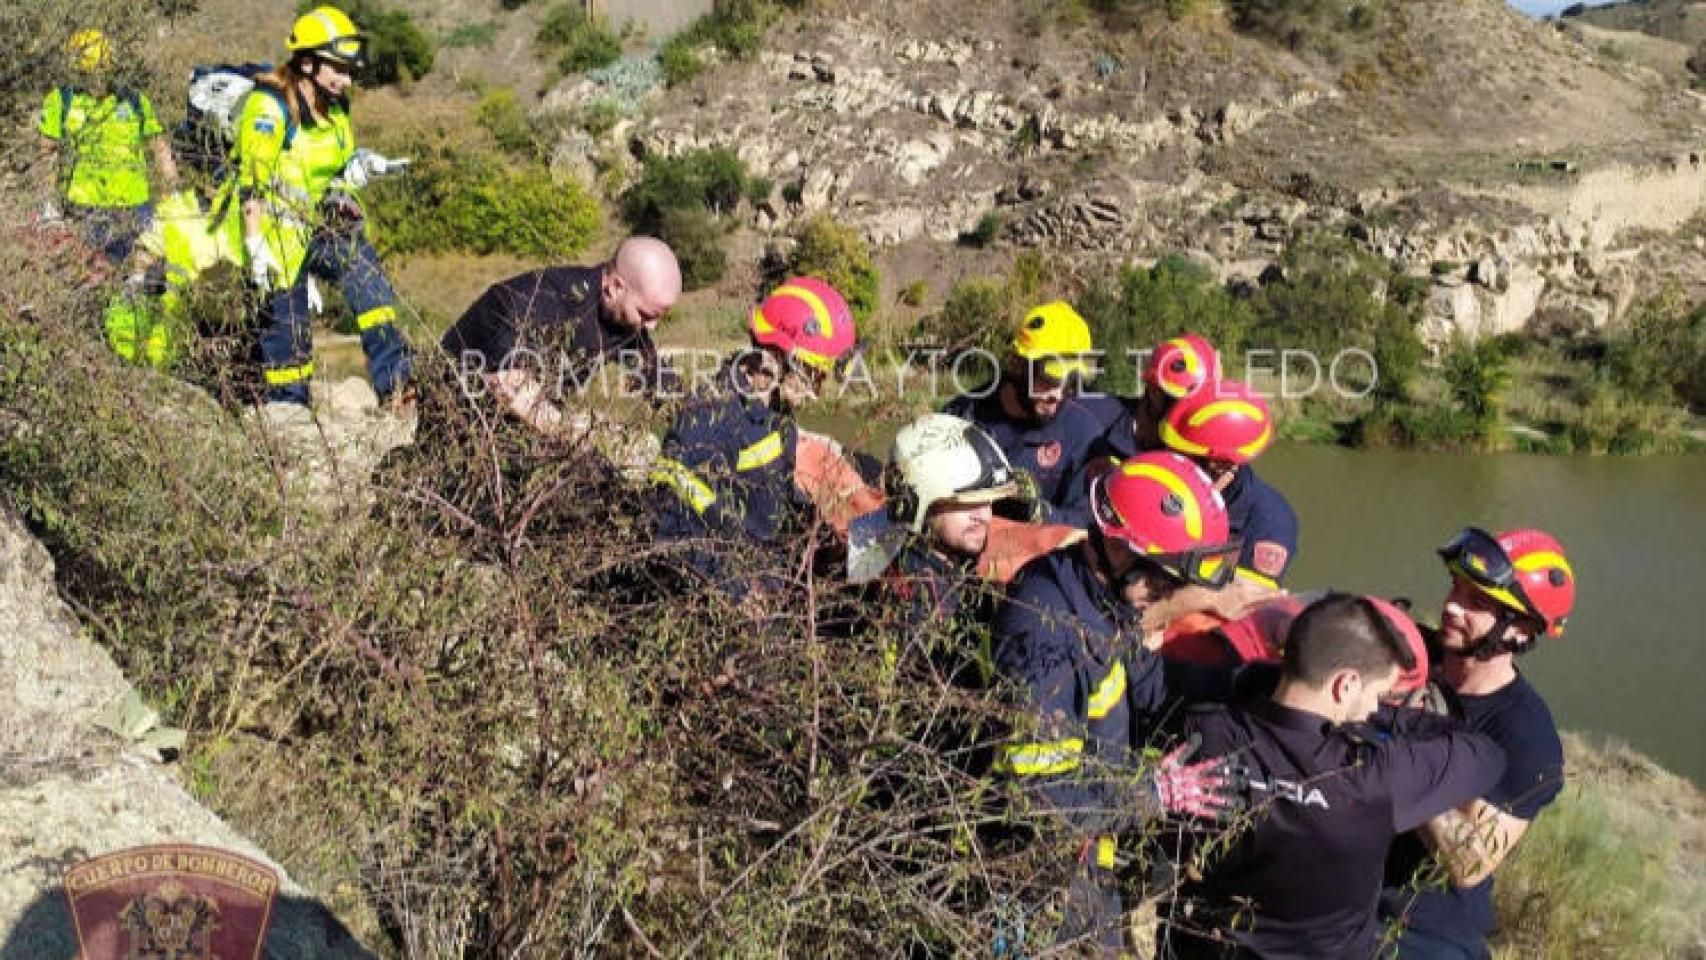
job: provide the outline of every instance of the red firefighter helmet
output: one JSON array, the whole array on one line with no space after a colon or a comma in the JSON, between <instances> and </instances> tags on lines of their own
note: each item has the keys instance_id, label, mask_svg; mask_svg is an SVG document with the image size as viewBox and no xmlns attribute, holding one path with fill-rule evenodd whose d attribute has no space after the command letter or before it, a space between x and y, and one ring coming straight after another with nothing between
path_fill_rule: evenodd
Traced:
<instances>
[{"instance_id":1,"label":"red firefighter helmet","mask_svg":"<svg viewBox=\"0 0 1706 960\"><path fill-rule=\"evenodd\" d=\"M1220 360L1214 347L1204 338L1195 334L1185 334L1159 344L1150 354L1142 376L1143 382L1155 386L1172 399L1181 399L1192 394L1205 384L1218 380L1220 376Z\"/></svg>"},{"instance_id":2,"label":"red firefighter helmet","mask_svg":"<svg viewBox=\"0 0 1706 960\"><path fill-rule=\"evenodd\" d=\"M1186 458L1170 452L1146 452L1127 459L1108 475L1092 480L1091 499L1093 519L1103 537L1122 541L1145 560L1184 581L1215 586L1224 585L1233 573L1240 544L1231 538L1228 515L1222 497L1199 467Z\"/></svg>"},{"instance_id":3,"label":"red firefighter helmet","mask_svg":"<svg viewBox=\"0 0 1706 960\"><path fill-rule=\"evenodd\" d=\"M1540 622L1546 635L1561 636L1574 605L1577 580L1561 544L1549 534L1536 529L1515 529L1493 536L1480 529L1469 526L1438 551L1450 571L1464 577L1480 591L1506 607Z\"/></svg>"},{"instance_id":4,"label":"red firefighter helmet","mask_svg":"<svg viewBox=\"0 0 1706 960\"><path fill-rule=\"evenodd\" d=\"M1363 598L1380 613L1387 624L1405 644L1414 659L1413 666L1402 670L1392 688L1393 693L1406 694L1425 686L1428 680L1429 663L1427 650L1421 633L1414 621L1403 608L1387 600L1368 594Z\"/></svg>"},{"instance_id":5,"label":"red firefighter helmet","mask_svg":"<svg viewBox=\"0 0 1706 960\"><path fill-rule=\"evenodd\" d=\"M796 277L786 280L752 310L749 320L751 338L759 345L773 347L825 373L833 372L837 364L853 350L857 339L853 316L844 298L830 285L814 277Z\"/></svg>"},{"instance_id":6,"label":"red firefighter helmet","mask_svg":"<svg viewBox=\"0 0 1706 960\"><path fill-rule=\"evenodd\" d=\"M1162 441L1170 449L1191 457L1240 464L1246 463L1258 456L1271 444L1274 434L1274 423L1271 408L1252 388L1237 381L1223 380L1197 391L1174 405L1160 427Z\"/></svg>"}]
</instances>

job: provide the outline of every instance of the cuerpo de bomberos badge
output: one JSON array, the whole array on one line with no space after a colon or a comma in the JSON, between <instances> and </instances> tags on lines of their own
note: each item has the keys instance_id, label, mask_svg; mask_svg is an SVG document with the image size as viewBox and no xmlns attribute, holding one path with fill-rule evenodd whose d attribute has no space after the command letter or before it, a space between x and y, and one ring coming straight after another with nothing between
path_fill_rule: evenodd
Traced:
<instances>
[{"instance_id":1,"label":"cuerpo de bomberos badge","mask_svg":"<svg viewBox=\"0 0 1706 960\"><path fill-rule=\"evenodd\" d=\"M113 852L73 866L66 871L63 882L83 960L259 960L279 883L278 873L269 866L225 850L197 845L158 845Z\"/></svg>"}]
</instances>

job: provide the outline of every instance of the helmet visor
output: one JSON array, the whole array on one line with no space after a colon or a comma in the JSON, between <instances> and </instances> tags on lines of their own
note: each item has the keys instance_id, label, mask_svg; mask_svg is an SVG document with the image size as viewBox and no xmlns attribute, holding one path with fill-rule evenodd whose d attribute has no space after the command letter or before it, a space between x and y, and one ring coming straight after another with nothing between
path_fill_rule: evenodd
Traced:
<instances>
[{"instance_id":1,"label":"helmet visor","mask_svg":"<svg viewBox=\"0 0 1706 960\"><path fill-rule=\"evenodd\" d=\"M327 58L360 68L366 65L366 39L360 36L338 37L318 49L318 53Z\"/></svg>"},{"instance_id":2,"label":"helmet visor","mask_svg":"<svg viewBox=\"0 0 1706 960\"><path fill-rule=\"evenodd\" d=\"M1242 549L1241 538L1234 538L1224 544L1172 554L1143 554L1142 559L1160 568L1183 583L1217 589L1226 586L1233 578Z\"/></svg>"},{"instance_id":3,"label":"helmet visor","mask_svg":"<svg viewBox=\"0 0 1706 960\"><path fill-rule=\"evenodd\" d=\"M1014 495L1017 491L1016 479L1001 450L985 432L969 424L962 435L974 452L978 462L979 472L977 477L955 489L952 500L962 503L992 502Z\"/></svg>"},{"instance_id":4,"label":"helmet visor","mask_svg":"<svg viewBox=\"0 0 1706 960\"><path fill-rule=\"evenodd\" d=\"M1480 528L1467 527L1438 550L1449 571L1465 578L1483 592L1506 606L1534 617L1536 610L1523 590L1512 562L1504 549L1493 536Z\"/></svg>"}]
</instances>

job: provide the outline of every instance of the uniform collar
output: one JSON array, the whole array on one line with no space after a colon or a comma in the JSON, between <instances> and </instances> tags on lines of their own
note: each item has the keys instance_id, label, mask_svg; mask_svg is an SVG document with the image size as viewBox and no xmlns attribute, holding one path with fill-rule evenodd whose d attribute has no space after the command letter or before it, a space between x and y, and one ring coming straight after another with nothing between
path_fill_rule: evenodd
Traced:
<instances>
[{"instance_id":1,"label":"uniform collar","mask_svg":"<svg viewBox=\"0 0 1706 960\"><path fill-rule=\"evenodd\" d=\"M1121 630L1139 625L1142 611L1132 607L1116 596L1112 588L1099 577L1078 546L1061 552L1062 560L1070 569L1070 574L1079 588L1114 629Z\"/></svg>"},{"instance_id":2,"label":"uniform collar","mask_svg":"<svg viewBox=\"0 0 1706 960\"><path fill-rule=\"evenodd\" d=\"M1336 727L1330 720L1318 714L1288 707L1268 698L1263 698L1250 707L1250 712L1261 717L1273 725L1284 729L1302 732L1311 732L1326 736Z\"/></svg>"}]
</instances>

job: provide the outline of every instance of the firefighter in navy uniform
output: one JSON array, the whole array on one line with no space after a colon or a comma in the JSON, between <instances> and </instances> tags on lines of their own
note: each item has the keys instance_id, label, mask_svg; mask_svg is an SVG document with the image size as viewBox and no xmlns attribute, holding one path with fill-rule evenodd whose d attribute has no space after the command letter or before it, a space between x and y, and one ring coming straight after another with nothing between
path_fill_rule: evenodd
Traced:
<instances>
[{"instance_id":1,"label":"firefighter in navy uniform","mask_svg":"<svg viewBox=\"0 0 1706 960\"><path fill-rule=\"evenodd\" d=\"M1485 792L1504 771L1504 753L1489 737L1467 730L1452 718L1418 710L1381 707L1403 673L1416 666L1414 651L1384 612L1364 598L1332 593L1303 610L1289 630L1276 691L1229 707L1193 710L1186 728L1201 739L1203 754L1232 759L1250 784L1252 815L1229 836L1197 836L1201 873L1185 882L1164 909L1158 955L1165 960L1256 958L1271 960L1363 960L1374 956L1382 927L1376 912L1385 855L1393 838Z\"/></svg>"},{"instance_id":2,"label":"firefighter in navy uniform","mask_svg":"<svg viewBox=\"0 0 1706 960\"><path fill-rule=\"evenodd\" d=\"M1232 784L1216 766L1185 765L1177 752L1159 767L1143 764L1140 752L1173 695L1211 695L1186 683L1191 671L1176 673L1144 644L1146 635L1159 633L1158 625L1146 622L1146 610L1189 583L1220 587L1230 577L1239 545L1229 537L1225 506L1202 472L1182 456L1160 452L1138 455L1093 482L1091 508L1094 521L1084 545L1044 556L1024 568L1014 582L993 627L996 671L1021 692L1024 703L1013 739L1003 747L996 768L1020 783L1042 808L1087 838L1082 869L1070 895L1065 939L1086 939L1108 954L1119 951L1121 902L1116 879L1116 835L1165 811L1215 817L1233 807Z\"/></svg>"},{"instance_id":3,"label":"firefighter in navy uniform","mask_svg":"<svg viewBox=\"0 0 1706 960\"><path fill-rule=\"evenodd\" d=\"M1163 342L1148 353L1141 375L1141 393L1135 397L1103 396L1082 399L1082 403L1102 424L1104 431L1093 447L1092 458L1126 459L1141 450L1160 449L1159 426L1173 405L1205 385L1221 379L1221 363L1218 353L1209 341L1197 334L1187 333Z\"/></svg>"},{"instance_id":4,"label":"firefighter in navy uniform","mask_svg":"<svg viewBox=\"0 0 1706 960\"><path fill-rule=\"evenodd\" d=\"M843 458L832 440L800 430L792 416L796 406L813 398L857 346L853 317L844 299L827 284L812 278L793 278L774 290L749 316L751 347L730 357L712 387L688 402L669 431L650 478L675 494L666 498L657 519L657 539L680 546L678 566L710 581L733 597L746 598L756 586L766 591L780 586L787 537L815 514L844 532L852 518L881 505L881 498Z\"/></svg>"},{"instance_id":5,"label":"firefighter in navy uniform","mask_svg":"<svg viewBox=\"0 0 1706 960\"><path fill-rule=\"evenodd\" d=\"M1155 425L1151 447L1140 447L1139 420L1129 416L1101 438L1086 473L1092 476L1138 449L1167 449L1189 457L1209 475L1227 503L1232 531L1243 543L1236 572L1236 589L1223 592L1215 609L1227 619L1241 615L1245 607L1280 588L1298 549L1298 522L1294 510L1283 495L1257 475L1250 463L1270 446L1275 434L1271 407L1249 387L1234 380L1216 380L1198 384L1181 398L1167 403L1166 411ZM1088 490L1087 483L1076 479L1069 486ZM1151 386L1145 396L1161 391Z\"/></svg>"},{"instance_id":6,"label":"firefighter in navy uniform","mask_svg":"<svg viewBox=\"0 0 1706 960\"><path fill-rule=\"evenodd\" d=\"M1436 641L1437 673L1469 728L1491 737L1507 754L1506 771L1497 783L1463 810L1450 812L1418 831L1397 839L1388 858L1381 914L1403 925L1396 951L1405 960L1486 960L1490 955L1486 939L1493 929L1492 875L1543 809L1559 795L1564 782L1564 755L1556 727L1543 698L1516 667L1516 658L1532 650L1542 638L1561 636L1576 599L1575 574L1559 541L1541 530L1511 530L1496 536L1468 527L1439 551L1452 578ZM1434 859L1442 861L1447 885L1433 883Z\"/></svg>"},{"instance_id":7,"label":"firefighter in navy uniform","mask_svg":"<svg viewBox=\"0 0 1706 960\"><path fill-rule=\"evenodd\" d=\"M944 405L942 412L975 422L992 436L1021 475L1021 482L1035 484L1033 501L1041 508L1035 519L1084 527L1090 518L1081 503L1076 510L1061 509L1069 495L1064 481L1079 474L1103 425L1076 398L1079 388L1094 372L1093 342L1087 322L1069 305L1058 300L1035 308L1026 316L1012 340L993 392L961 394Z\"/></svg>"}]
</instances>

